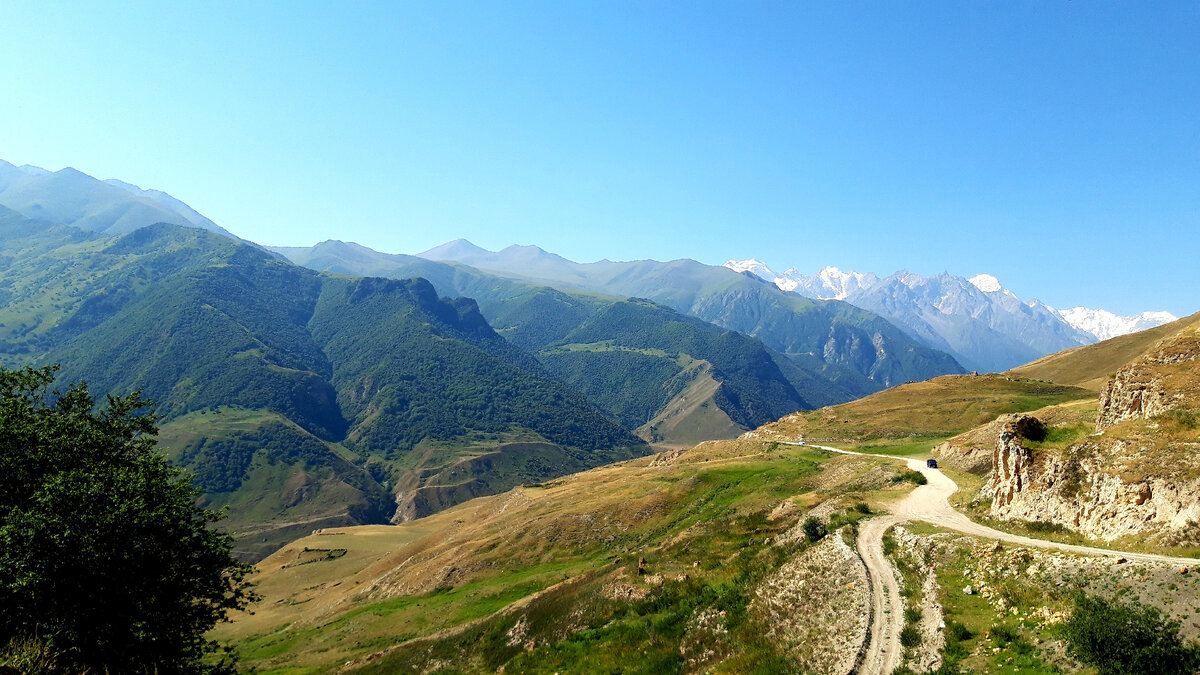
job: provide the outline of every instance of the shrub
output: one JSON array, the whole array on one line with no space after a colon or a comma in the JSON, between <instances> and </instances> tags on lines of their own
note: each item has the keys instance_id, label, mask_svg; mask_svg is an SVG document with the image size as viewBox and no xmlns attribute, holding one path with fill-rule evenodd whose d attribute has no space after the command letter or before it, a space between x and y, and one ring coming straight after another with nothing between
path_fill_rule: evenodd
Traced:
<instances>
[{"instance_id":1,"label":"shrub","mask_svg":"<svg viewBox=\"0 0 1200 675\"><path fill-rule=\"evenodd\" d=\"M919 622L922 616L922 611L920 608L908 607L904 610L905 623L915 623Z\"/></svg>"},{"instance_id":2,"label":"shrub","mask_svg":"<svg viewBox=\"0 0 1200 675\"><path fill-rule=\"evenodd\" d=\"M1018 640L1018 634L1014 628L1001 624L996 624L989 630L992 637L1001 647Z\"/></svg>"},{"instance_id":3,"label":"shrub","mask_svg":"<svg viewBox=\"0 0 1200 675\"><path fill-rule=\"evenodd\" d=\"M1135 601L1128 604L1082 594L1076 595L1074 610L1063 628L1070 653L1083 662L1096 667L1100 675L1112 675L1140 673L1193 673L1200 665L1200 650L1193 644L1185 644L1179 633L1180 624L1167 618L1157 609L1141 605Z\"/></svg>"},{"instance_id":4,"label":"shrub","mask_svg":"<svg viewBox=\"0 0 1200 675\"><path fill-rule=\"evenodd\" d=\"M918 629L912 625L906 625L902 630L900 636L900 642L903 647L908 648L914 648L920 645L922 638Z\"/></svg>"},{"instance_id":5,"label":"shrub","mask_svg":"<svg viewBox=\"0 0 1200 675\"><path fill-rule=\"evenodd\" d=\"M1061 524L1045 521L1036 520L1032 521L1026 521L1025 525L1028 531L1032 533L1045 534L1070 534L1071 530Z\"/></svg>"},{"instance_id":6,"label":"shrub","mask_svg":"<svg viewBox=\"0 0 1200 675\"><path fill-rule=\"evenodd\" d=\"M947 623L945 631L947 641L953 641L957 642L971 639L975 635L963 624L956 621L951 621Z\"/></svg>"},{"instance_id":7,"label":"shrub","mask_svg":"<svg viewBox=\"0 0 1200 675\"><path fill-rule=\"evenodd\" d=\"M827 528L820 520L815 517L809 517L803 523L802 528L809 542L816 542L826 536L827 532Z\"/></svg>"},{"instance_id":8,"label":"shrub","mask_svg":"<svg viewBox=\"0 0 1200 675\"><path fill-rule=\"evenodd\" d=\"M922 473L908 469L905 469L891 479L893 483L898 483L907 481L919 486L927 484L927 479Z\"/></svg>"},{"instance_id":9,"label":"shrub","mask_svg":"<svg viewBox=\"0 0 1200 675\"><path fill-rule=\"evenodd\" d=\"M857 502L854 506L855 511L861 514L868 515L872 512L869 505L864 502Z\"/></svg>"}]
</instances>

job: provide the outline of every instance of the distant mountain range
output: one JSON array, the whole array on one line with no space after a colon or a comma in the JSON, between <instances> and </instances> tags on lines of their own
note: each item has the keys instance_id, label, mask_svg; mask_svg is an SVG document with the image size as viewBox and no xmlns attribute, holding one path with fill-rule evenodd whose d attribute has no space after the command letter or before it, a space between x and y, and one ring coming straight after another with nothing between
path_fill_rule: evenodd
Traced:
<instances>
[{"instance_id":1,"label":"distant mountain range","mask_svg":"<svg viewBox=\"0 0 1200 675\"><path fill-rule=\"evenodd\" d=\"M460 241L430 255L443 260L378 252L353 243L327 241L310 248L278 247L271 249L297 263L320 271L401 278L420 276L429 279L442 294L472 296L497 332L533 354L566 381L580 383L584 373L606 376L584 387L601 406L647 439L677 444L751 428L784 407L811 408L852 399L888 386L890 380L924 379L927 373L961 371L951 358L916 343L879 317L845 305L831 306L785 294L770 285L693 261L614 263L603 274L623 277L619 282L589 279L590 269L532 247L510 248L501 261L545 276L513 275L485 257L492 254ZM663 394L627 396L616 393L653 384ZM627 406L636 400L658 402L630 418ZM479 268L449 259L452 255L481 264ZM682 391L676 376L691 378ZM753 303L763 308L756 314L745 311ZM753 388L736 383L759 382ZM731 359L730 348L742 355Z\"/></svg>"},{"instance_id":2,"label":"distant mountain range","mask_svg":"<svg viewBox=\"0 0 1200 675\"><path fill-rule=\"evenodd\" d=\"M534 246L511 246L499 252L489 252L460 239L419 254L421 258L467 264L487 272L541 284L597 292L615 296L645 298L725 328L758 338L769 348L787 356L793 363L832 382L852 398L908 381L962 370L961 366L947 355L912 338L875 313L837 302L822 302L787 293L758 278L690 260L577 263Z\"/></svg>"},{"instance_id":3,"label":"distant mountain range","mask_svg":"<svg viewBox=\"0 0 1200 675\"><path fill-rule=\"evenodd\" d=\"M968 278L945 274L927 277L902 271L882 279L871 273L845 272L829 265L811 276L802 275L793 268L778 274L756 259L725 262L725 267L765 279L783 290L816 299L840 300L879 314L927 344L949 353L971 370L1002 371L1056 351L1083 345L1174 321L1176 317L1166 312L1147 312L1132 316L1119 316L1104 310L1077 308L1059 311L1037 300L1023 302L991 275L981 274Z\"/></svg>"},{"instance_id":4,"label":"distant mountain range","mask_svg":"<svg viewBox=\"0 0 1200 675\"><path fill-rule=\"evenodd\" d=\"M69 167L55 172L27 165L17 167L0 159L0 204L29 218L55 224L71 225L86 230L111 234L127 233L145 226L161 222L204 229L229 236L234 236L179 200L161 191L148 190L114 179L101 181Z\"/></svg>"},{"instance_id":5,"label":"distant mountain range","mask_svg":"<svg viewBox=\"0 0 1200 675\"><path fill-rule=\"evenodd\" d=\"M577 263L534 246L515 246L493 253L459 239L416 256L381 253L356 244L330 240L311 247L266 248L239 239L171 195L66 169L55 172L0 162L0 363L7 367L62 363L62 380L86 380L96 394L141 390L154 401L162 420L161 440L174 461L193 470L209 504L230 507L226 526L239 535L239 553L252 560L314 527L418 518L474 497L651 452L647 442L678 447L740 434L793 412L846 402L901 383L995 365L979 354L1001 354L1021 362L1092 338L1066 324L1064 315L1106 330L1126 330L1122 317L1022 303L992 279L900 274L885 279L828 268L812 278L775 276L754 260L721 268L690 260Z\"/></svg>"}]
</instances>

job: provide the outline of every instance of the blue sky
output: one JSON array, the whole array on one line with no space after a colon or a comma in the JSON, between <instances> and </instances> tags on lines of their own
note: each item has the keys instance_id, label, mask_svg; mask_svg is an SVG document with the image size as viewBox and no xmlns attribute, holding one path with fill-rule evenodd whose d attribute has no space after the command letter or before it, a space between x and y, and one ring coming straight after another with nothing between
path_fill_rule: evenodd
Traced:
<instances>
[{"instance_id":1,"label":"blue sky","mask_svg":"<svg viewBox=\"0 0 1200 675\"><path fill-rule=\"evenodd\" d=\"M1164 308L1181 315L1200 310L1200 3L1014 2L706 2L66 3L0 2L0 159L57 169L65 166L168 191L240 236L270 244L305 245L336 237L391 252L417 252L458 236L490 248L530 242L577 260L691 257L709 263L755 256L774 266L811 272L826 264L884 274L903 268L923 274L991 272L1018 295L1065 307L1082 304L1125 312Z\"/></svg>"}]
</instances>

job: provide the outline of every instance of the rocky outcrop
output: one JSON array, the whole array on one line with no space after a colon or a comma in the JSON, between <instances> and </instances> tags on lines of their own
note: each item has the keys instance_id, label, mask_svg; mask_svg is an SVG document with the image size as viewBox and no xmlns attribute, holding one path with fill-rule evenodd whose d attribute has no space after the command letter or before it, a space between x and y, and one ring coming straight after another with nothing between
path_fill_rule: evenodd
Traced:
<instances>
[{"instance_id":1,"label":"rocky outcrop","mask_svg":"<svg viewBox=\"0 0 1200 675\"><path fill-rule=\"evenodd\" d=\"M1174 397L1163 391L1162 384L1143 368L1127 367L1118 372L1106 385L1100 396L1100 409L1097 421L1097 430L1102 431L1127 420L1136 419L1148 419L1164 412L1170 407Z\"/></svg>"},{"instance_id":2,"label":"rocky outcrop","mask_svg":"<svg viewBox=\"0 0 1200 675\"><path fill-rule=\"evenodd\" d=\"M931 456L938 461L940 466L959 470L978 475L988 475L991 469L993 449L989 446L974 444L966 444L960 445L950 441L945 441L931 449Z\"/></svg>"},{"instance_id":3,"label":"rocky outcrop","mask_svg":"<svg viewBox=\"0 0 1200 675\"><path fill-rule=\"evenodd\" d=\"M993 511L1008 505L1023 489L1029 480L1029 472L1032 462L1031 452L1021 443L1022 439L1041 440L1046 437L1046 429L1043 423L1036 418L1028 415L1007 415L998 420L1000 427L996 444L992 458L992 471L990 480L980 494L982 498L992 497L993 503Z\"/></svg>"},{"instance_id":4,"label":"rocky outcrop","mask_svg":"<svg viewBox=\"0 0 1200 675\"><path fill-rule=\"evenodd\" d=\"M1200 479L1181 481L1174 475L1149 476L1121 469L1129 465L1120 458L1135 458L1140 453L1124 441L1093 440L1073 447L1062 453L1049 453L1034 457L1027 449L1016 447L1010 442L1005 450L996 451L1004 457L1003 465L998 464L989 485L994 491L992 514L998 518L1056 523L1092 538L1109 541L1128 536L1149 535L1166 545L1181 544L1200 535L1195 524L1200 523ZM1172 470L1192 473L1197 468L1174 466Z\"/></svg>"},{"instance_id":5,"label":"rocky outcrop","mask_svg":"<svg viewBox=\"0 0 1200 675\"><path fill-rule=\"evenodd\" d=\"M931 454L942 466L964 471L986 477L991 473L997 440L1010 416L1005 414L987 425L982 426L943 442L933 448Z\"/></svg>"}]
</instances>

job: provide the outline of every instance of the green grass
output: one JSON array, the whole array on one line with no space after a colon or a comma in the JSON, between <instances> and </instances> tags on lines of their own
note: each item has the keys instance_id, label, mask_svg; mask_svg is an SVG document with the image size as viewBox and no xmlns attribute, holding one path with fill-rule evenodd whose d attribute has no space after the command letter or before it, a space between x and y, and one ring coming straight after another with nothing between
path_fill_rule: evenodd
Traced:
<instances>
[{"instance_id":1,"label":"green grass","mask_svg":"<svg viewBox=\"0 0 1200 675\"><path fill-rule=\"evenodd\" d=\"M865 453L920 458L928 458L933 447L954 436L952 435L936 435L915 439L898 439L883 443L873 442L853 445L852 449Z\"/></svg>"},{"instance_id":2,"label":"green grass","mask_svg":"<svg viewBox=\"0 0 1200 675\"><path fill-rule=\"evenodd\" d=\"M807 448L759 445L750 455L681 464L664 470L646 468L644 461L565 479L602 482L569 486L555 483L521 492L552 510L517 511L483 530L462 528L463 509L490 508L463 506L396 529L427 528L410 550L426 551L422 542L478 542L475 552L455 558L454 566L475 571L451 587L364 603L351 594L342 611L321 615L322 591L333 579L373 581L378 572L356 577L350 566L372 570L375 558L362 556L352 530L339 537L309 537L303 544L344 547L350 551L338 560L298 566L288 587L297 604L292 615L311 617L288 626L286 606L272 606L274 628L233 638L247 666L262 669L285 666L312 667L324 672L355 658L411 639L416 641L373 664L368 672L402 672L440 657L462 672L490 672L512 660L507 672L607 671L644 667L644 672L671 671L680 657L682 630L698 609L712 607L725 612L730 638L716 646L740 672L786 665L786 660L760 638L765 631L744 614L756 583L797 552L803 543L784 548L767 543L795 525L799 514L773 521L766 516L783 500L807 493L829 455ZM525 617L540 646L529 653L509 643L518 616ZM650 591L645 599L616 600L602 590L616 579ZM577 497L558 503L566 493L599 500L584 511L588 519L555 520L579 509ZM836 522L851 525L870 514L851 505L833 515ZM658 587L641 583L636 562L644 555L650 575L664 576ZM538 522L581 523L581 528L535 529ZM498 610L537 594L520 612ZM431 641L423 637L457 626L467 626ZM341 565L336 576L321 571L323 565ZM410 556L401 547L393 565ZM454 541L438 534L452 528ZM275 597L285 587L272 582ZM840 462L864 461L838 456Z\"/></svg>"},{"instance_id":3,"label":"green grass","mask_svg":"<svg viewBox=\"0 0 1200 675\"><path fill-rule=\"evenodd\" d=\"M589 568L599 561L579 560L546 564L479 580L454 588L442 589L423 595L397 597L356 607L325 623L311 626L297 627L247 638L238 645L238 656L246 662L259 662L309 649L348 640L356 649L370 649L402 642L439 629L490 615L513 602Z\"/></svg>"},{"instance_id":4,"label":"green grass","mask_svg":"<svg viewBox=\"0 0 1200 675\"><path fill-rule=\"evenodd\" d=\"M1068 447L1094 432L1095 428L1094 424L1081 423L1063 426L1053 425L1048 428L1046 437L1040 441L1022 440L1023 445L1033 450L1048 449L1059 449Z\"/></svg>"}]
</instances>

